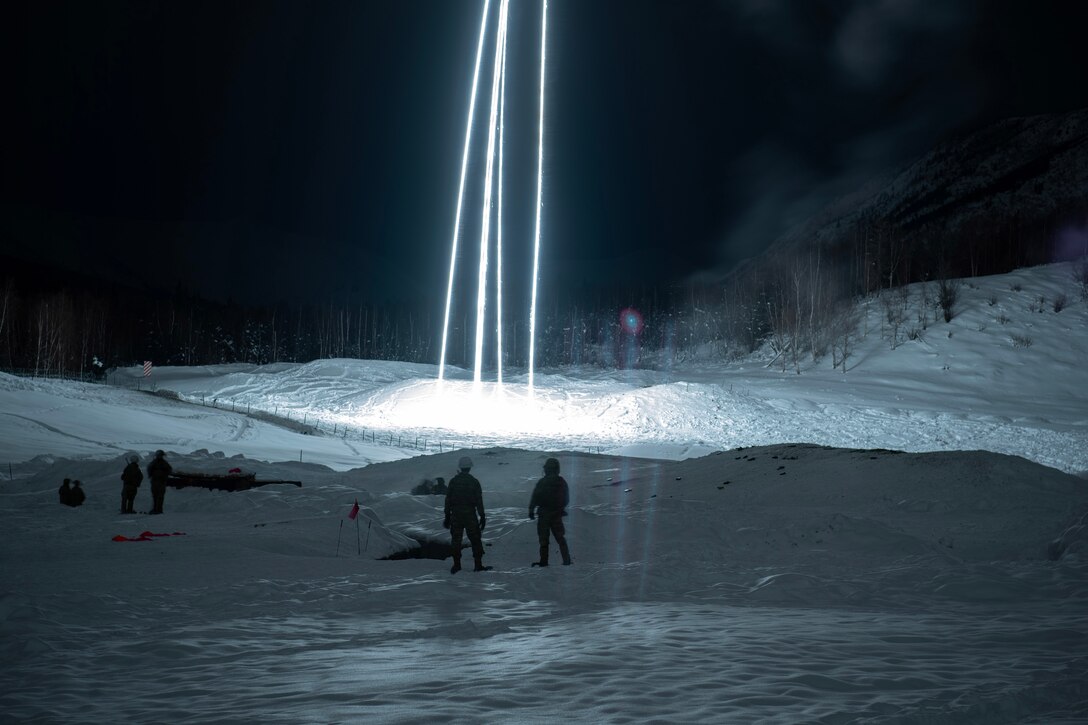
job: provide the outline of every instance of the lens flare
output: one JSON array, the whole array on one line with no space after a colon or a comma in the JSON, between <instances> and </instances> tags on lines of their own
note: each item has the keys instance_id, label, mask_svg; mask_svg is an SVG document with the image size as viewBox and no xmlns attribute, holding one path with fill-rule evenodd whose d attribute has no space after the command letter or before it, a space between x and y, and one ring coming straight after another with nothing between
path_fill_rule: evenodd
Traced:
<instances>
[{"instance_id":1,"label":"lens flare","mask_svg":"<svg viewBox=\"0 0 1088 725\"><path fill-rule=\"evenodd\" d=\"M642 315L634 308L629 307L624 309L620 313L620 325L624 332L632 335L636 335L640 334L644 327L644 321Z\"/></svg>"}]
</instances>

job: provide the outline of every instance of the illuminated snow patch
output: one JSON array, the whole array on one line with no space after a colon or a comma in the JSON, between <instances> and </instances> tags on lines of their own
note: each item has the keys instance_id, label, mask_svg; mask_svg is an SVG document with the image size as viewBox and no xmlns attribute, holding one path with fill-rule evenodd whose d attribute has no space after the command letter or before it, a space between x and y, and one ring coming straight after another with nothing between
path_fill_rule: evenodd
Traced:
<instances>
[{"instance_id":1,"label":"illuminated snow patch","mask_svg":"<svg viewBox=\"0 0 1088 725\"><path fill-rule=\"evenodd\" d=\"M526 386L483 382L418 380L398 386L370 408L369 413L387 426L408 429L446 428L468 434L490 436L506 435L513 437L524 435L576 434L593 430L598 421L598 411L572 406L568 396L561 389L536 386L531 396Z\"/></svg>"}]
</instances>

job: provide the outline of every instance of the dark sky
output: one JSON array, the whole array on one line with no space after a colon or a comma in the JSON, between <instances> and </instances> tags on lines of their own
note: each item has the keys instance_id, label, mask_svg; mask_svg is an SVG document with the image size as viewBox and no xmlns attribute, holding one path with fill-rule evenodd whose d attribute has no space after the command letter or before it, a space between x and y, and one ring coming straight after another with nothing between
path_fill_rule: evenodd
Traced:
<instances>
[{"instance_id":1,"label":"dark sky","mask_svg":"<svg viewBox=\"0 0 1088 725\"><path fill-rule=\"evenodd\" d=\"M389 301L444 296L471 76L483 0L27 2L7 11L2 32L4 107L0 252L57 259L84 270L183 282L201 292L244 299L327 299L355 295ZM552 295L570 285L659 285L716 270L756 252L791 224L878 173L908 162L945 136L1007 116L1063 111L1088 105L1088 62L1083 54L1088 2L882 0L551 0L549 7L542 285ZM527 288L534 197L539 2L513 0L508 66L505 257L507 295ZM465 214L461 270L474 270L478 245L485 128L478 123ZM476 120L485 119L489 98L481 92ZM486 53L481 88L491 85Z\"/></svg>"}]
</instances>

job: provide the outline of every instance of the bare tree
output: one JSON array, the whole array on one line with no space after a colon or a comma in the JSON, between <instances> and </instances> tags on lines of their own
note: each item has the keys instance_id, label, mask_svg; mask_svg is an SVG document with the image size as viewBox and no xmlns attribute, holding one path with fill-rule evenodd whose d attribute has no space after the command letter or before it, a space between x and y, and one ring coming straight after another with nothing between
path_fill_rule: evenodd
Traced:
<instances>
[{"instance_id":1,"label":"bare tree","mask_svg":"<svg viewBox=\"0 0 1088 725\"><path fill-rule=\"evenodd\" d=\"M905 286L892 289L881 291L880 298L883 313L882 320L882 332L890 332L890 341L891 349L896 349L901 342L900 331L907 317L906 312L909 300L909 291ZM885 328L883 323L888 324Z\"/></svg>"},{"instance_id":2,"label":"bare tree","mask_svg":"<svg viewBox=\"0 0 1088 725\"><path fill-rule=\"evenodd\" d=\"M938 283L938 303L942 310L945 322L950 322L953 318L955 314L954 307L957 301L959 292L959 284L958 280L949 279L943 276Z\"/></svg>"},{"instance_id":3,"label":"bare tree","mask_svg":"<svg viewBox=\"0 0 1088 725\"><path fill-rule=\"evenodd\" d=\"M35 349L34 364L34 374L49 374L59 369L60 357L60 298L47 298L39 301L36 307L34 318L34 345Z\"/></svg>"},{"instance_id":4,"label":"bare tree","mask_svg":"<svg viewBox=\"0 0 1088 725\"><path fill-rule=\"evenodd\" d=\"M0 340L3 340L4 334L10 326L8 322L11 311L14 306L15 291L14 290L14 281L10 278L5 281L2 291L0 291Z\"/></svg>"},{"instance_id":5,"label":"bare tree","mask_svg":"<svg viewBox=\"0 0 1088 725\"><path fill-rule=\"evenodd\" d=\"M1072 272L1074 281L1079 285L1080 296L1082 300L1088 301L1088 257L1084 257L1078 262L1074 264Z\"/></svg>"},{"instance_id":6,"label":"bare tree","mask_svg":"<svg viewBox=\"0 0 1088 725\"><path fill-rule=\"evenodd\" d=\"M853 299L847 299L840 303L833 318L831 328L832 344L831 342L833 369L840 368L845 375L847 368L847 362L853 352L853 341L856 335L861 314L858 307Z\"/></svg>"}]
</instances>

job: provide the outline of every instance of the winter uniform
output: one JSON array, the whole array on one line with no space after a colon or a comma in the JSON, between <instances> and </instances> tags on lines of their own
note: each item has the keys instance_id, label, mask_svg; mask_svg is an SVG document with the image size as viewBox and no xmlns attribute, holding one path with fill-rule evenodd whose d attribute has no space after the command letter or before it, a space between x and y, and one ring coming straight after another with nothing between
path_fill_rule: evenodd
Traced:
<instances>
[{"instance_id":1,"label":"winter uniform","mask_svg":"<svg viewBox=\"0 0 1088 725\"><path fill-rule=\"evenodd\" d=\"M128 464L121 475L121 479L123 483L121 513L134 513L134 501L139 487L143 479L143 475L138 462L138 458L135 454L128 458Z\"/></svg>"},{"instance_id":2,"label":"winter uniform","mask_svg":"<svg viewBox=\"0 0 1088 725\"><path fill-rule=\"evenodd\" d=\"M481 534L486 524L481 485L479 481L469 473L472 463L469 458L463 456L459 462L460 471L449 482L445 500L445 517L443 526L450 529L454 563L450 573L455 573L461 569L461 553L463 534L467 533L471 545L476 571L486 570L481 560L484 553Z\"/></svg>"},{"instance_id":3,"label":"winter uniform","mask_svg":"<svg viewBox=\"0 0 1088 725\"><path fill-rule=\"evenodd\" d=\"M559 475L559 461L549 457L544 464L544 477L538 481L533 491L529 507L529 519L536 518L539 544L540 560L534 564L541 566L549 566L549 535L554 536L560 550L564 566L572 563L565 535L565 529L562 519L566 514L565 510L569 503L569 490L567 482Z\"/></svg>"},{"instance_id":4,"label":"winter uniform","mask_svg":"<svg viewBox=\"0 0 1088 725\"><path fill-rule=\"evenodd\" d=\"M165 459L165 451L159 450L147 469L148 478L150 479L153 499L153 506L150 514L162 514L165 491L168 477L172 471L172 467Z\"/></svg>"},{"instance_id":5,"label":"winter uniform","mask_svg":"<svg viewBox=\"0 0 1088 725\"><path fill-rule=\"evenodd\" d=\"M64 505L70 505L71 495L70 479L65 478L62 484L58 490L59 498L59 502Z\"/></svg>"}]
</instances>

